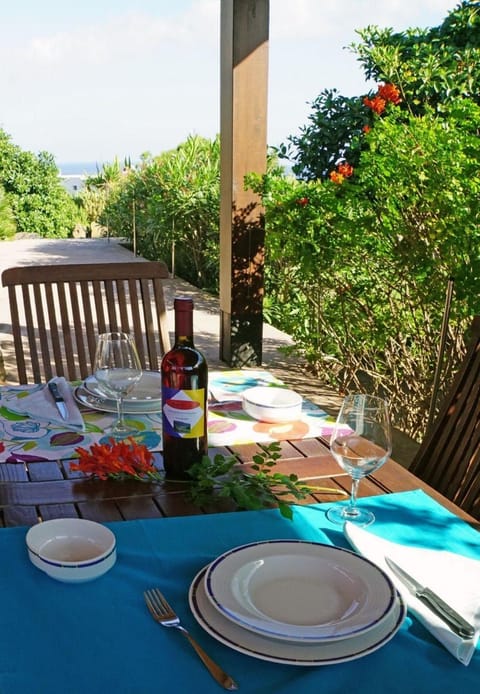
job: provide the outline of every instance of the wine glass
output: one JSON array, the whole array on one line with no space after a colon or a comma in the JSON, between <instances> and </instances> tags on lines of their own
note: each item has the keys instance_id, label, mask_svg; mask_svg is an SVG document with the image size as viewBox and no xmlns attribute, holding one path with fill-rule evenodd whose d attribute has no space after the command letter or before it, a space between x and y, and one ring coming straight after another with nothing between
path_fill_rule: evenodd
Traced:
<instances>
[{"instance_id":1,"label":"wine glass","mask_svg":"<svg viewBox=\"0 0 480 694\"><path fill-rule=\"evenodd\" d=\"M337 462L352 478L351 494L348 505L335 505L328 510L326 516L333 522L342 524L349 521L361 527L369 526L376 519L372 512L358 507L356 503L358 486L361 479L382 466L388 458L392 449L391 430L387 402L379 397L362 394L352 394L345 397L334 427L330 441L330 449Z\"/></svg>"},{"instance_id":2,"label":"wine glass","mask_svg":"<svg viewBox=\"0 0 480 694\"><path fill-rule=\"evenodd\" d=\"M133 339L129 334L121 332L102 333L98 339L94 364L94 374L100 387L106 394L115 398L117 405L117 419L107 432L118 438L123 438L135 432L133 428L125 423L123 409L123 401L126 395L131 391L142 375L141 365L135 344Z\"/></svg>"}]
</instances>

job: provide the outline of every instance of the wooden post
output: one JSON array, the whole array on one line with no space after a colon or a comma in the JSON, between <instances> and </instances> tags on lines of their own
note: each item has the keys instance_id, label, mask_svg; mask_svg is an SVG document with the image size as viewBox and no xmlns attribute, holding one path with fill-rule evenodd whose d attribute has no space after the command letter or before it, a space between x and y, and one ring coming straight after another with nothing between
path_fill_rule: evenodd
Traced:
<instances>
[{"instance_id":1,"label":"wooden post","mask_svg":"<svg viewBox=\"0 0 480 694\"><path fill-rule=\"evenodd\" d=\"M244 190L244 175L253 172L262 173L266 172L267 140L268 34L269 30L269 0L221 0L221 194L220 217L220 308L221 314L220 337L220 359L235 367L260 365L262 360L264 234L264 211L259 197L252 192Z\"/></svg>"}]
</instances>

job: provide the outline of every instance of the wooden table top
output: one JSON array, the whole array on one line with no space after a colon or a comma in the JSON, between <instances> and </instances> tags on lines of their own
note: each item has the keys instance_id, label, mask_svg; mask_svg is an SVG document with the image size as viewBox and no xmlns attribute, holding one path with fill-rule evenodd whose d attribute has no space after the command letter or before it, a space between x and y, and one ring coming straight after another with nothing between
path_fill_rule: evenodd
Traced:
<instances>
[{"instance_id":1,"label":"wooden table top","mask_svg":"<svg viewBox=\"0 0 480 694\"><path fill-rule=\"evenodd\" d=\"M211 508L199 507L191 502L185 492L185 484L170 482L147 483L132 481L121 482L112 480L103 481L87 479L82 473L69 471L70 460L0 464L0 527L33 525L39 521L60 517L79 517L101 522L180 516L235 510L232 506L214 504ZM321 502L334 502L344 498L334 490L350 491L350 477L340 469L329 451L328 443L320 438L281 442L281 458L277 461L276 472L294 473L305 482L323 488L301 502L305 504ZM421 488L453 512L480 529L478 522L394 461L390 459L382 468L360 482L359 496L372 496ZM233 453L247 467L261 447L257 443L223 448L210 449L210 453ZM157 466L162 469L162 456L154 453Z\"/></svg>"}]
</instances>

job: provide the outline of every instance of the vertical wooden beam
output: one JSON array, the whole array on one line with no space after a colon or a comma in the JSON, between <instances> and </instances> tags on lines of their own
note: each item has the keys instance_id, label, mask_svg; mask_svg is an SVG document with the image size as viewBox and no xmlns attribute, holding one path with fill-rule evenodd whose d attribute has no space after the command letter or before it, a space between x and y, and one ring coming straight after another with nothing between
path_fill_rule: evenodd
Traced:
<instances>
[{"instance_id":1,"label":"vertical wooden beam","mask_svg":"<svg viewBox=\"0 0 480 694\"><path fill-rule=\"evenodd\" d=\"M264 212L260 198L251 191L244 190L244 175L253 172L262 173L266 172L267 140L268 36L269 30L269 0L221 0L221 7L221 197L220 220L220 306L221 314L220 337L220 358L232 366L259 366L262 361L263 298L264 227Z\"/></svg>"}]
</instances>

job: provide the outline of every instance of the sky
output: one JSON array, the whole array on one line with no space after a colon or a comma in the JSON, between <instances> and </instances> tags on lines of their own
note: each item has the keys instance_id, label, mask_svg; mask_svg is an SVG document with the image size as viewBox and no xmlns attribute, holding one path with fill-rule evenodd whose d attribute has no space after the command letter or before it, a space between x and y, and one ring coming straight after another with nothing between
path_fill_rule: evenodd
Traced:
<instances>
[{"instance_id":1,"label":"sky","mask_svg":"<svg viewBox=\"0 0 480 694\"><path fill-rule=\"evenodd\" d=\"M212 138L219 132L220 90L219 29L221 0L16 0L12 2L3 1L0 28L0 128L10 135L13 143L27 151L52 153L58 165L69 162L112 162L115 157L137 161L143 153L157 154L176 147L191 134ZM455 0L281 0L270 0L268 144L276 146L299 133L299 128L307 123L313 100L325 89L336 88L344 96L364 95L373 85L366 84L360 64L347 46L360 41L356 30L372 25L403 31L408 28L438 26L459 1Z\"/></svg>"}]
</instances>

